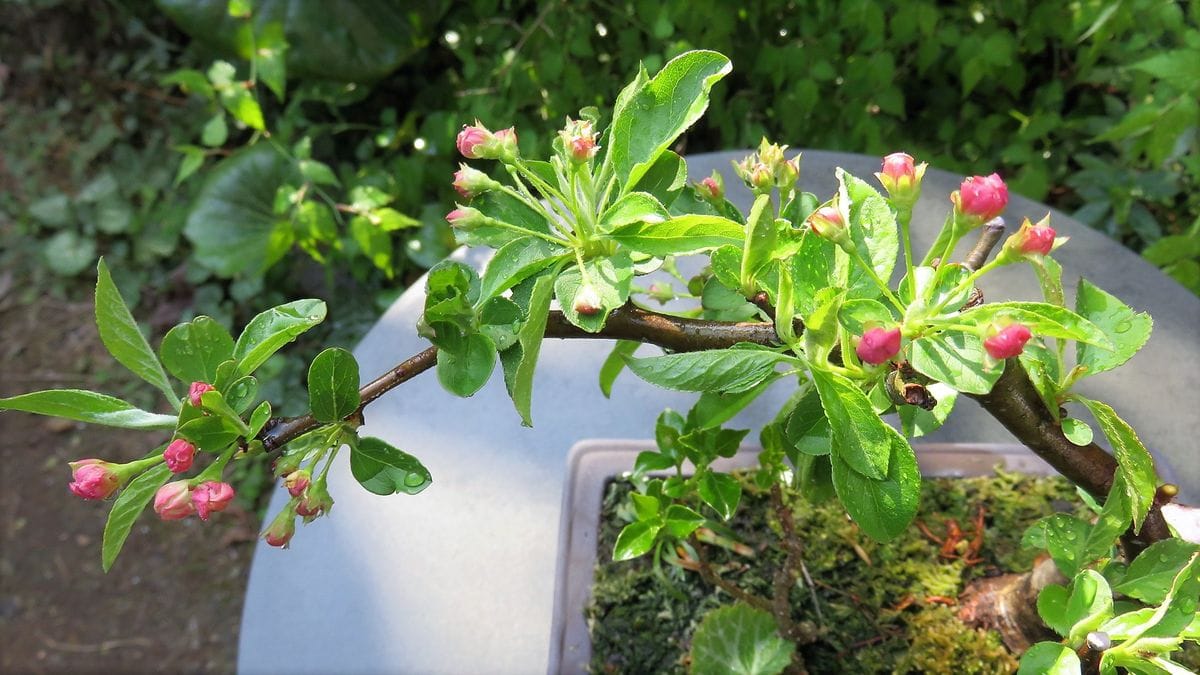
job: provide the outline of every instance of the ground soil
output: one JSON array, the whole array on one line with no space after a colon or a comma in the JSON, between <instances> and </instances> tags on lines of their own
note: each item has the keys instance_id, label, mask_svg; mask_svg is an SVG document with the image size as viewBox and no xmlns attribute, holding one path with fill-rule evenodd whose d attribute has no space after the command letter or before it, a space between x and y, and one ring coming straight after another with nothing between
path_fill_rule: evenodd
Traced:
<instances>
[{"instance_id":1,"label":"ground soil","mask_svg":"<svg viewBox=\"0 0 1200 675\"><path fill-rule=\"evenodd\" d=\"M146 512L137 523L121 556L107 575L100 568L100 543L109 503L79 500L66 489L71 474L65 462L89 456L127 462L164 439L145 433L103 428L18 413L0 413L0 673L95 672L233 672L244 591L258 523L255 515L235 506L206 523L193 519L165 524ZM103 349L93 324L91 301L17 298L20 280L0 269L0 397L37 389L85 387L118 394L130 383Z\"/></svg>"}]
</instances>

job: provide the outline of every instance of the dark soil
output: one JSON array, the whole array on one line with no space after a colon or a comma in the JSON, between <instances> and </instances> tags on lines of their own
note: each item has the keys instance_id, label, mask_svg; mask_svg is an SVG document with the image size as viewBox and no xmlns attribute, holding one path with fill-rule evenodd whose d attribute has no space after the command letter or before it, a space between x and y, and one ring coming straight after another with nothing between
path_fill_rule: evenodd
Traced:
<instances>
[{"instance_id":1,"label":"dark soil","mask_svg":"<svg viewBox=\"0 0 1200 675\"><path fill-rule=\"evenodd\" d=\"M65 462L92 456L122 462L139 457L166 437L94 426L18 413L0 413L0 670L5 673L81 672L233 672L244 591L258 523L254 515L235 505L206 523L193 519L166 524L147 512L138 520L120 557L107 575L101 570L100 545L109 503L81 501L66 489L71 475ZM0 397L46 388L91 388L122 396L133 384L105 352L94 327L91 302L72 302L42 297L33 302L15 297L24 284L11 273L0 271Z\"/></svg>"}]
</instances>

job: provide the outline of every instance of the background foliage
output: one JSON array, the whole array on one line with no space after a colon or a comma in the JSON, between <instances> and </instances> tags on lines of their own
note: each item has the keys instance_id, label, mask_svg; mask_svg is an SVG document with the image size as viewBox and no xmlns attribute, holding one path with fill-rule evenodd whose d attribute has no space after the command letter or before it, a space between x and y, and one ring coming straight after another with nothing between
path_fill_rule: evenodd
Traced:
<instances>
[{"instance_id":1,"label":"background foliage","mask_svg":"<svg viewBox=\"0 0 1200 675\"><path fill-rule=\"evenodd\" d=\"M704 47L731 55L735 73L714 91L710 113L686 139L685 153L755 145L762 134L789 145L879 154L900 148L943 168L969 173L996 167L1017 192L1055 205L1112 234L1200 293L1200 138L1200 4L1145 0L1045 3L1017 0L964 3L851 1L683 2L419 2L395 10L379 3L345 2L334 15L320 0L132 0L114 3L67 1L8 6L9 25L58 25L45 36L7 34L14 53L3 94L9 107L1 139L8 152L3 196L5 257L43 279L84 274L103 253L126 297L160 311L162 327L189 313L207 313L228 324L301 292L328 297L339 310L332 324L356 333L420 268L436 263L453 245L441 219L454 197L448 182L458 160L452 138L462 123L478 118L494 128L515 125L525 148L545 147L565 116L610 100L642 59L651 71L685 49Z\"/></svg>"}]
</instances>

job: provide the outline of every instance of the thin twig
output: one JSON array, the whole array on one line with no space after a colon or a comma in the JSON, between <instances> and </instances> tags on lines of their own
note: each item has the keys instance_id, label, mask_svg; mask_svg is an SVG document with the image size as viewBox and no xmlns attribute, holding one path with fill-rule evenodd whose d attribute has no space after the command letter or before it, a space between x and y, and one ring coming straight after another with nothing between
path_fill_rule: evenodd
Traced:
<instances>
[{"instance_id":1,"label":"thin twig","mask_svg":"<svg viewBox=\"0 0 1200 675\"><path fill-rule=\"evenodd\" d=\"M773 608L770 602L764 598L747 592L735 583L721 576L710 563L706 553L706 545L696 540L694 546L697 554L699 566L699 573L706 582L719 588L739 601L746 603L757 609L773 614Z\"/></svg>"},{"instance_id":2,"label":"thin twig","mask_svg":"<svg viewBox=\"0 0 1200 675\"><path fill-rule=\"evenodd\" d=\"M981 228L979 240L964 260L963 265L972 271L976 271L983 266L991 252L1005 232L1005 223L1003 217L996 217L988 222Z\"/></svg>"}]
</instances>

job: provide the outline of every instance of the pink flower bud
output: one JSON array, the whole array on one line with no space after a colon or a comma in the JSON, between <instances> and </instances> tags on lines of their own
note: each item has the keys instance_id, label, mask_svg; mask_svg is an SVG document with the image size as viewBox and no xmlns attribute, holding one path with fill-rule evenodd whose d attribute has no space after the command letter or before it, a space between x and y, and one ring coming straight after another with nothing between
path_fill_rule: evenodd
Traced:
<instances>
[{"instance_id":1,"label":"pink flower bud","mask_svg":"<svg viewBox=\"0 0 1200 675\"><path fill-rule=\"evenodd\" d=\"M196 450L194 445L183 439L176 439L170 443L164 451L163 456L168 467L172 473L182 473L188 471L192 466Z\"/></svg>"},{"instance_id":2,"label":"pink flower bud","mask_svg":"<svg viewBox=\"0 0 1200 675\"><path fill-rule=\"evenodd\" d=\"M875 327L866 330L860 339L856 347L856 353L863 362L873 365L877 365L887 362L899 352L901 344L901 332L899 328L886 329Z\"/></svg>"},{"instance_id":3,"label":"pink flower bud","mask_svg":"<svg viewBox=\"0 0 1200 675\"><path fill-rule=\"evenodd\" d=\"M159 488L154 499L154 510L163 521L179 520L189 516L196 511L191 498L191 492L187 481L180 480L168 483Z\"/></svg>"},{"instance_id":4,"label":"pink flower bud","mask_svg":"<svg viewBox=\"0 0 1200 675\"><path fill-rule=\"evenodd\" d=\"M263 533L263 537L270 546L283 548L287 548L289 543L295 532L295 506L294 501L278 514L267 529Z\"/></svg>"},{"instance_id":5,"label":"pink flower bud","mask_svg":"<svg viewBox=\"0 0 1200 675\"><path fill-rule=\"evenodd\" d=\"M707 201L719 201L724 198L724 189L722 177L714 170L711 175L696 183L696 187L701 197Z\"/></svg>"},{"instance_id":6,"label":"pink flower bud","mask_svg":"<svg viewBox=\"0 0 1200 675\"><path fill-rule=\"evenodd\" d=\"M312 485L308 491L298 502L295 507L296 513L304 518L305 522L309 522L324 513L328 512L332 507L334 503L323 482L317 482Z\"/></svg>"},{"instance_id":7,"label":"pink flower bud","mask_svg":"<svg viewBox=\"0 0 1200 675\"><path fill-rule=\"evenodd\" d=\"M284 485L291 496L296 497L301 496L309 485L311 476L309 471L305 470L297 470L288 474L284 480Z\"/></svg>"},{"instance_id":8,"label":"pink flower bud","mask_svg":"<svg viewBox=\"0 0 1200 675\"><path fill-rule=\"evenodd\" d=\"M201 396L207 392L215 389L212 385L202 382L194 382L190 384L188 396L192 406L199 407L202 405Z\"/></svg>"},{"instance_id":9,"label":"pink flower bud","mask_svg":"<svg viewBox=\"0 0 1200 675\"><path fill-rule=\"evenodd\" d=\"M570 160L577 164L582 164L594 157L600 147L596 145L596 138L597 134L591 121L585 120L573 120L568 117L564 128L559 133L565 153Z\"/></svg>"},{"instance_id":10,"label":"pink flower bud","mask_svg":"<svg viewBox=\"0 0 1200 675\"><path fill-rule=\"evenodd\" d=\"M1024 238L1020 243L1019 250L1024 254L1046 255L1051 252L1056 238L1056 231L1048 225L1037 225L1024 231Z\"/></svg>"},{"instance_id":11,"label":"pink flower bud","mask_svg":"<svg viewBox=\"0 0 1200 675\"><path fill-rule=\"evenodd\" d=\"M76 495L84 499L93 500L105 499L110 496L120 487L122 480L116 469L116 465L97 459L86 459L69 463L73 474L73 479L68 488Z\"/></svg>"},{"instance_id":12,"label":"pink flower bud","mask_svg":"<svg viewBox=\"0 0 1200 675\"><path fill-rule=\"evenodd\" d=\"M1018 231L1007 239L996 258L996 262L1002 264L1008 264L1030 259L1039 259L1053 251L1058 233L1049 224L1049 213L1041 220L1034 225L1026 218Z\"/></svg>"},{"instance_id":13,"label":"pink flower bud","mask_svg":"<svg viewBox=\"0 0 1200 675\"><path fill-rule=\"evenodd\" d=\"M957 192L953 193L951 198L960 213L972 219L984 222L999 216L1008 203L1008 188L998 174L994 173L988 176L975 176L965 179Z\"/></svg>"},{"instance_id":14,"label":"pink flower bud","mask_svg":"<svg viewBox=\"0 0 1200 675\"><path fill-rule=\"evenodd\" d=\"M486 217L479 211L471 207L460 206L446 215L446 220L452 227L465 230L469 230L484 223Z\"/></svg>"},{"instance_id":15,"label":"pink flower bud","mask_svg":"<svg viewBox=\"0 0 1200 675\"><path fill-rule=\"evenodd\" d=\"M998 361L1018 356L1032 335L1031 330L1023 324L1015 323L1000 328L983 342L985 349L990 356Z\"/></svg>"},{"instance_id":16,"label":"pink flower bud","mask_svg":"<svg viewBox=\"0 0 1200 675\"><path fill-rule=\"evenodd\" d=\"M602 301L600 296L592 284L584 284L576 294L574 304L574 308L577 313L584 316L594 316L598 314L602 311Z\"/></svg>"},{"instance_id":17,"label":"pink flower bud","mask_svg":"<svg viewBox=\"0 0 1200 675\"><path fill-rule=\"evenodd\" d=\"M229 504L235 496L235 491L231 485L225 482L207 481L197 486L192 492L191 501L197 513L202 520L208 520L211 513L223 511Z\"/></svg>"},{"instance_id":18,"label":"pink flower bud","mask_svg":"<svg viewBox=\"0 0 1200 675\"><path fill-rule=\"evenodd\" d=\"M464 199L470 199L493 188L495 184L485 173L461 163L460 168L454 175L453 187Z\"/></svg>"},{"instance_id":19,"label":"pink flower bud","mask_svg":"<svg viewBox=\"0 0 1200 675\"><path fill-rule=\"evenodd\" d=\"M898 152L887 155L883 158L881 172L886 176L890 177L894 181L898 181L905 178L911 179L914 175L915 171L915 162L913 157L903 152Z\"/></svg>"},{"instance_id":20,"label":"pink flower bud","mask_svg":"<svg viewBox=\"0 0 1200 675\"><path fill-rule=\"evenodd\" d=\"M486 147L494 141L494 135L477 121L473 126L464 125L457 136L456 141L457 148L462 155L469 159L484 158L482 153L486 153Z\"/></svg>"},{"instance_id":21,"label":"pink flower bud","mask_svg":"<svg viewBox=\"0 0 1200 675\"><path fill-rule=\"evenodd\" d=\"M819 208L810 215L808 220L810 227L814 233L823 238L839 243L848 239L845 222L840 212L835 206L830 205Z\"/></svg>"},{"instance_id":22,"label":"pink flower bud","mask_svg":"<svg viewBox=\"0 0 1200 675\"><path fill-rule=\"evenodd\" d=\"M499 159L503 161L510 161L516 158L518 154L518 141L514 126L509 128L500 130L495 133L495 142L496 140L495 154L492 158Z\"/></svg>"}]
</instances>

